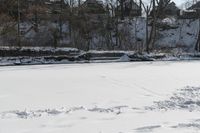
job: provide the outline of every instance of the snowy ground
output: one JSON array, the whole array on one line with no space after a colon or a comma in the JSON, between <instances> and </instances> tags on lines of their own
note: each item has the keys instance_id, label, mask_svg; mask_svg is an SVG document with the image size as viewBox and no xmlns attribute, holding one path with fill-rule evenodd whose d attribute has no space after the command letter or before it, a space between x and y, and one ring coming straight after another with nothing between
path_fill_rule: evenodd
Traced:
<instances>
[{"instance_id":1,"label":"snowy ground","mask_svg":"<svg viewBox=\"0 0 200 133\"><path fill-rule=\"evenodd\" d=\"M34 66L0 67L0 133L91 133L170 133L195 133L200 132L200 87L200 62L196 61L189 62L183 61L181 62L159 62L123 63L91 64L46 65L42 66Z\"/></svg>"}]
</instances>

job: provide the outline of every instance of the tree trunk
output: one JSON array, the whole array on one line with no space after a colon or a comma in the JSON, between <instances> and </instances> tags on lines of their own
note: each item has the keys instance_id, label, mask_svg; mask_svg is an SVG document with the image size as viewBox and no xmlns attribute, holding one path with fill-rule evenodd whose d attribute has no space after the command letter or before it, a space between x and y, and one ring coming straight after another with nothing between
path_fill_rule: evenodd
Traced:
<instances>
[{"instance_id":1,"label":"tree trunk","mask_svg":"<svg viewBox=\"0 0 200 133\"><path fill-rule=\"evenodd\" d=\"M156 21L157 23L156 9L155 0L153 0L153 18L151 31L150 35L149 44L148 44L150 48L150 49L154 49L154 47L156 36Z\"/></svg>"},{"instance_id":2,"label":"tree trunk","mask_svg":"<svg viewBox=\"0 0 200 133\"><path fill-rule=\"evenodd\" d=\"M198 38L196 43L195 50L198 52L200 52L200 17L199 19L199 29Z\"/></svg>"},{"instance_id":3,"label":"tree trunk","mask_svg":"<svg viewBox=\"0 0 200 133\"><path fill-rule=\"evenodd\" d=\"M120 4L121 12L121 20L124 20L124 0L120 0Z\"/></svg>"},{"instance_id":4,"label":"tree trunk","mask_svg":"<svg viewBox=\"0 0 200 133\"><path fill-rule=\"evenodd\" d=\"M37 0L35 2L35 7L36 5L35 9L36 8L34 12L35 20L35 25L34 23L35 30L37 33L39 29L38 28L38 8L37 10L38 7L37 6L39 5Z\"/></svg>"},{"instance_id":5,"label":"tree trunk","mask_svg":"<svg viewBox=\"0 0 200 133\"><path fill-rule=\"evenodd\" d=\"M149 53L149 36L148 23L149 22L148 15L149 7L147 6L146 20L146 52Z\"/></svg>"},{"instance_id":6,"label":"tree trunk","mask_svg":"<svg viewBox=\"0 0 200 133\"><path fill-rule=\"evenodd\" d=\"M18 16L17 29L17 43L20 48L21 46L21 35L20 31L21 33L20 28L20 0L18 0L17 2L17 6L18 10L17 8L18 12Z\"/></svg>"},{"instance_id":7,"label":"tree trunk","mask_svg":"<svg viewBox=\"0 0 200 133\"><path fill-rule=\"evenodd\" d=\"M63 6L63 2L65 1L61 0L60 3L60 9L59 22L59 29L60 35L60 39L62 39L62 27L63 25L62 20Z\"/></svg>"}]
</instances>

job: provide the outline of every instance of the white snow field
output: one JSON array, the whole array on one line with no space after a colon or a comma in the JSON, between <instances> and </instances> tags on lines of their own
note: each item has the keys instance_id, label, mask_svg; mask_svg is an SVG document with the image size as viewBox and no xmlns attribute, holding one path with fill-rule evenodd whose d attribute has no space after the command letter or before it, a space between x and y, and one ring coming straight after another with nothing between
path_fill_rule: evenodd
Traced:
<instances>
[{"instance_id":1,"label":"white snow field","mask_svg":"<svg viewBox=\"0 0 200 133\"><path fill-rule=\"evenodd\" d=\"M200 132L200 88L200 61L183 61L181 62L150 62L116 63L109 63L103 64L99 63L89 64L46 65L42 66L20 66L0 67L0 133L170 133L196 133Z\"/></svg>"}]
</instances>

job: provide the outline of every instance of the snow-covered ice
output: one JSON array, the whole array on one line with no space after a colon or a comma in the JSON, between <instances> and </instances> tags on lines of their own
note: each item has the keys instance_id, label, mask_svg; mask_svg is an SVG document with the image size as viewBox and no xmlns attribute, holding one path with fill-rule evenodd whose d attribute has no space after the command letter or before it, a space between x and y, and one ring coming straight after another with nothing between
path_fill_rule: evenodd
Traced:
<instances>
[{"instance_id":1,"label":"snow-covered ice","mask_svg":"<svg viewBox=\"0 0 200 133\"><path fill-rule=\"evenodd\" d=\"M33 66L20 66L0 67L0 133L91 133L151 133L187 133L200 132L200 79L200 61L187 61L171 62L145 62L109 63L79 64L55 65Z\"/></svg>"}]
</instances>

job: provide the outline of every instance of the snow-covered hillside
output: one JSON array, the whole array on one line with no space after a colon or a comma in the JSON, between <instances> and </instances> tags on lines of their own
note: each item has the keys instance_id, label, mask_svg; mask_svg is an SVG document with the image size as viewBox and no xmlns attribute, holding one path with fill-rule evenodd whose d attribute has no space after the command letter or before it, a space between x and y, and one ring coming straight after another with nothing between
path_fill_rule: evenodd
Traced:
<instances>
[{"instance_id":1,"label":"snow-covered hillside","mask_svg":"<svg viewBox=\"0 0 200 133\"><path fill-rule=\"evenodd\" d=\"M173 18L166 18L162 20L160 20L160 24L161 26L158 31L156 40L155 45L155 49L173 50L177 51L177 50L181 51L194 52L195 50L195 46L198 38L199 28L199 20L185 19L176 19L172 17ZM119 25L119 30L120 34L123 34L123 38L121 46L118 46L122 49L127 50L133 49L131 50L142 51L146 49L145 43L146 45L146 18L140 17L130 20L126 19L128 20L122 21L124 22ZM91 41L91 49L105 49L108 47L107 46L106 42L102 44L102 37L99 35L94 35L92 40ZM149 25L149 33L150 35L150 30L151 28ZM115 38L113 38L113 41L115 41Z\"/></svg>"},{"instance_id":2,"label":"snow-covered hillside","mask_svg":"<svg viewBox=\"0 0 200 133\"><path fill-rule=\"evenodd\" d=\"M63 39L59 40L56 35L54 37L54 32L58 32L54 30L59 28L57 23L49 23L45 25L40 25L38 34L33 30L35 29L30 29L30 25L27 21L20 24L24 26L25 31L22 41L22 45L29 46L35 46L58 47L62 46L63 47L73 47L78 48L84 50L131 50L135 51L142 52L146 50L146 18L142 17L139 17L131 19L126 18L126 20L119 22L118 27L118 42L117 44L115 28L113 26L109 27L112 29L107 29L107 27L101 27L101 30L97 29L91 29L88 40L86 39L78 31L74 30L73 32L73 36L69 37L69 26L68 22L64 23L62 29L63 35ZM175 50L180 50L188 52L194 52L196 43L198 38L199 28L199 20L188 19L176 19L172 17L170 18L166 18L159 21L157 36L154 49ZM13 41L11 36L7 37L3 36L0 36L0 45L10 45L12 46L15 41ZM149 33L151 28L149 21ZM53 45L56 41L56 46Z\"/></svg>"},{"instance_id":3,"label":"snow-covered hillside","mask_svg":"<svg viewBox=\"0 0 200 133\"><path fill-rule=\"evenodd\" d=\"M158 41L157 40L157 45L168 47L167 46L174 48L176 47L185 48L183 47L190 49L190 50L194 50L197 41L199 29L199 21L197 20L186 20L182 19L184 20L177 20L173 21L172 19L172 23L168 23L171 25L175 27L177 26L177 28L172 29L164 30L160 32L160 37Z\"/></svg>"},{"instance_id":4,"label":"snow-covered hillside","mask_svg":"<svg viewBox=\"0 0 200 133\"><path fill-rule=\"evenodd\" d=\"M163 25L159 28L157 38L155 43L156 47L166 48L171 49L180 49L188 51L195 51L195 46L197 41L199 30L199 20L198 20L176 19L172 17L173 18L166 18L162 20L160 20L160 25ZM145 18L137 18L130 21L125 22L122 27L128 30L129 29L131 29L131 31L129 35L131 39L131 42L134 42L134 44L139 43L140 47L143 43L144 46L146 35L146 22ZM149 28L149 33L150 31L150 26ZM137 41L139 40L140 42Z\"/></svg>"},{"instance_id":5,"label":"snow-covered hillside","mask_svg":"<svg viewBox=\"0 0 200 133\"><path fill-rule=\"evenodd\" d=\"M67 133L123 133L147 133L151 132L156 133L186 133L199 132L200 127L199 116L200 105L199 104L200 99L199 95L200 70L199 72L200 64L198 61L193 61L189 62L163 62L119 63L97 64L83 64L61 65L31 66L9 67L0 67L0 74L0 133Z\"/></svg>"}]
</instances>

